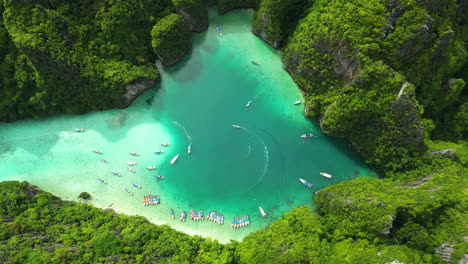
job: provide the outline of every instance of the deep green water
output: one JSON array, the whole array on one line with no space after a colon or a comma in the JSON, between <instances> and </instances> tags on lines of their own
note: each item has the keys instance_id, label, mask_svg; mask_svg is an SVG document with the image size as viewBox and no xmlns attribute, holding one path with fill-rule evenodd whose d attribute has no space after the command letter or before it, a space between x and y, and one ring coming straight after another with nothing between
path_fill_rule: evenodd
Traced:
<instances>
[{"instance_id":1,"label":"deep green water","mask_svg":"<svg viewBox=\"0 0 468 264\"><path fill-rule=\"evenodd\" d=\"M235 11L221 17L211 14L211 26L206 32L194 35L194 50L177 66L161 69L163 79L156 89L143 95L129 109L94 112L78 116L61 116L39 120L26 120L10 124L0 124L0 180L26 180L65 199L75 200L80 191L88 191L93 197L92 203L103 208L110 207L119 212L142 215L158 224L165 223L187 233L208 236L226 242L232 239L240 239L250 232L263 228L286 212L299 205L313 206L313 193L330 184L362 176L376 176L349 146L347 142L327 137L321 133L318 126L303 116L303 105L292 105L295 100L303 100L300 92L290 77L282 68L281 54L250 33L253 11ZM223 227L210 222L194 222L189 219L184 223L170 218L169 208L173 208L178 216L182 210L216 210L225 215L226 222ZM231 229L229 223L233 216L251 215L251 226L238 230ZM142 195L159 193L163 204L146 207L142 206ZM126 162L137 161L136 173L128 172ZM310 190L300 183L298 177L313 182L314 188ZM299 135L312 132L317 138L303 140ZM260 204L270 217L261 218L258 208ZM220 25L224 34L222 38L216 34L215 25ZM168 163L175 154L181 154L174 166ZM318 172L327 172L333 175L332 179L323 178ZM86 128L85 133L72 133L74 128ZM162 174L165 178L157 183L154 174ZM158 166L156 171L145 170L145 166ZM123 190L128 187L135 195L131 197ZM191 141L193 152L187 155L187 147ZM171 147L160 147L162 142L171 142ZM106 185L98 182L98 176L108 181ZM120 171L122 177L113 176L111 171ZM160 149L166 150L161 156L153 153ZM132 183L139 183L143 189L133 188ZM139 152L141 156L133 157L128 152ZM104 151L101 155L93 153L93 149ZM251 60L261 62L260 66L252 65ZM102 163L99 158L110 160L108 164ZM232 124L241 125L241 129L232 128ZM245 107L248 100L252 100L251 107Z\"/></svg>"}]
</instances>

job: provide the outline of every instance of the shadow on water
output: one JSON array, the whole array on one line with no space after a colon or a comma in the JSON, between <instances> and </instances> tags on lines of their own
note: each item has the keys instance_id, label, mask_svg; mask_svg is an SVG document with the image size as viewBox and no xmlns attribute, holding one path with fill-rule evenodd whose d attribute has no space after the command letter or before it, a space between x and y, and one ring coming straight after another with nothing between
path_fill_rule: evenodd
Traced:
<instances>
[{"instance_id":1,"label":"shadow on water","mask_svg":"<svg viewBox=\"0 0 468 264\"><path fill-rule=\"evenodd\" d=\"M12 149L12 148L11 144L6 141L5 138L0 138L0 155L2 155L7 153L11 151Z\"/></svg>"},{"instance_id":2,"label":"shadow on water","mask_svg":"<svg viewBox=\"0 0 468 264\"><path fill-rule=\"evenodd\" d=\"M161 86L158 82L154 87L150 89L138 97L132 104L132 105L125 109L115 109L107 111L109 114L104 121L94 125L93 130L97 132L109 142L115 142L124 139L128 137L127 133L122 133L125 131L129 132L130 128L145 124L154 124L153 120L145 118L145 114L152 109L154 104L157 99L156 94L161 92L159 90ZM94 113L99 116L100 112ZM91 118L92 114L90 114Z\"/></svg>"},{"instance_id":3,"label":"shadow on water","mask_svg":"<svg viewBox=\"0 0 468 264\"><path fill-rule=\"evenodd\" d=\"M52 147L56 144L59 139L59 132L62 131L54 132L49 131L42 133L36 133L35 135L20 137L8 138L8 139L4 137L0 138L0 155L11 153L18 149L22 149L34 155L39 157L44 155L48 153ZM71 130L70 133L74 133Z\"/></svg>"},{"instance_id":4,"label":"shadow on water","mask_svg":"<svg viewBox=\"0 0 468 264\"><path fill-rule=\"evenodd\" d=\"M381 175L367 164L364 158L357 151L348 140L340 138L329 136L321 132L323 137L324 136L328 138L328 142L332 144L335 149L342 153L356 164L362 164L370 171L376 174L379 178ZM353 175L347 175L351 178L366 176L372 176L370 175L361 175L361 172L358 170L353 170ZM316 119L310 120L319 127L319 123Z\"/></svg>"},{"instance_id":5,"label":"shadow on water","mask_svg":"<svg viewBox=\"0 0 468 264\"><path fill-rule=\"evenodd\" d=\"M193 40L194 46L192 50L199 50L205 53L211 54L215 54L219 49L220 48L219 41L220 41L218 36L214 27L209 27L207 30L201 33L196 33L193 35Z\"/></svg>"},{"instance_id":6,"label":"shadow on water","mask_svg":"<svg viewBox=\"0 0 468 264\"><path fill-rule=\"evenodd\" d=\"M209 18L210 24L215 25L219 25L223 31L223 35L230 34L245 33L245 29L240 27L236 26L236 20L239 20L240 16L242 21L249 21L251 25L253 21L253 17L254 9L235 9L222 16L218 16L212 9L209 13ZM214 30L216 33L216 29L213 27L212 31ZM210 31L211 27L207 30Z\"/></svg>"},{"instance_id":7,"label":"shadow on water","mask_svg":"<svg viewBox=\"0 0 468 264\"><path fill-rule=\"evenodd\" d=\"M187 53L176 65L165 67L164 70L167 74L166 76L170 77L172 79L177 82L182 83L189 83L198 77L203 70L204 66L201 60L200 51L193 49ZM189 67L193 70L189 71L184 70ZM190 66L187 65L190 64Z\"/></svg>"}]
</instances>

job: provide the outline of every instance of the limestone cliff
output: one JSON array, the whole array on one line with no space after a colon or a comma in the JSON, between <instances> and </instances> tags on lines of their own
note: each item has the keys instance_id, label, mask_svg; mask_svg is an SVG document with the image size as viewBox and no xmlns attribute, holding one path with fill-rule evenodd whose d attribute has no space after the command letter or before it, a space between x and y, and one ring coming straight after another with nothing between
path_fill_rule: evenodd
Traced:
<instances>
[{"instance_id":1,"label":"limestone cliff","mask_svg":"<svg viewBox=\"0 0 468 264\"><path fill-rule=\"evenodd\" d=\"M256 9L257 8L260 1L261 0L219 0L217 1L219 14L224 14L234 9L243 8L252 8Z\"/></svg>"},{"instance_id":2,"label":"limestone cliff","mask_svg":"<svg viewBox=\"0 0 468 264\"><path fill-rule=\"evenodd\" d=\"M208 11L205 5L199 0L179 0L174 2L177 14L183 17L184 20L187 25L189 30L195 32L202 32L208 28Z\"/></svg>"},{"instance_id":3,"label":"limestone cliff","mask_svg":"<svg viewBox=\"0 0 468 264\"><path fill-rule=\"evenodd\" d=\"M156 54L164 65L172 65L178 62L190 49L192 45L192 41L191 34L186 25L182 16L175 14L171 14L160 20L153 28L151 33L152 39L152 46Z\"/></svg>"},{"instance_id":4,"label":"limestone cliff","mask_svg":"<svg viewBox=\"0 0 468 264\"><path fill-rule=\"evenodd\" d=\"M121 101L119 105L120 108L124 108L128 106L140 95L145 91L153 87L155 83L155 81L153 80L145 79L141 79L139 80L135 80L134 84L127 85L124 90L124 94L122 94L121 99Z\"/></svg>"},{"instance_id":5,"label":"limestone cliff","mask_svg":"<svg viewBox=\"0 0 468 264\"><path fill-rule=\"evenodd\" d=\"M305 12L311 3L307 0L296 0L282 1L264 0L260 2L258 11L255 15L252 29L253 33L257 35L263 39L274 48L279 48L284 45L285 42L292 33L297 25L298 21L304 16Z\"/></svg>"}]
</instances>

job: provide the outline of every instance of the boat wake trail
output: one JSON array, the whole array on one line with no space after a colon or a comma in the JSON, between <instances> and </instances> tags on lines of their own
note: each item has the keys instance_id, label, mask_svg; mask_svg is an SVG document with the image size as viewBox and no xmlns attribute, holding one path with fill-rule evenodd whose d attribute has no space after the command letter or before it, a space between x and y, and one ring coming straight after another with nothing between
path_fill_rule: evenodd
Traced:
<instances>
[{"instance_id":1,"label":"boat wake trail","mask_svg":"<svg viewBox=\"0 0 468 264\"><path fill-rule=\"evenodd\" d=\"M261 176L253 185L248 188L247 192L251 191L254 188L265 178L266 174L269 164L270 154L269 156L269 151L265 143L261 138L260 136L259 136L255 133L243 127L242 128L243 130L252 135L259 140L262 144L264 148L264 165L261 172Z\"/></svg>"},{"instance_id":2,"label":"boat wake trail","mask_svg":"<svg viewBox=\"0 0 468 264\"><path fill-rule=\"evenodd\" d=\"M281 191L284 191L284 187L286 183L285 165L286 157L283 156L282 151L279 151L281 148L280 144L273 136L270 132L265 130L266 129L259 128L260 131L270 137L271 141L272 140L276 146L278 150L278 151L274 152L277 153L279 155L280 169L282 183L281 186Z\"/></svg>"},{"instance_id":3,"label":"boat wake trail","mask_svg":"<svg viewBox=\"0 0 468 264\"><path fill-rule=\"evenodd\" d=\"M189 141L190 144L192 144L192 139L190 135L188 133L186 129L186 128L176 121L173 121L172 123L178 126L183 129L186 136Z\"/></svg>"}]
</instances>

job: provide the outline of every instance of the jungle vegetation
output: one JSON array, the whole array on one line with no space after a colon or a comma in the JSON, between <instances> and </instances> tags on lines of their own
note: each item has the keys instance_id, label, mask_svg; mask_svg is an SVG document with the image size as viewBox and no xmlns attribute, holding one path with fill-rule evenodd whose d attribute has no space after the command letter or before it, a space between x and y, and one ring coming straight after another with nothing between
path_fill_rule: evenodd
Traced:
<instances>
[{"instance_id":1,"label":"jungle vegetation","mask_svg":"<svg viewBox=\"0 0 468 264\"><path fill-rule=\"evenodd\" d=\"M402 263L458 263L468 249L466 223L467 217L468 105L466 84L468 80L468 2L459 0L334 0L203 0L164 0L56 1L52 0L10 1L0 1L0 120L5 121L62 113L77 113L117 107L125 86L143 79L159 80L159 74L153 63L157 56L154 51L159 46L169 57L178 56L190 40L175 9L189 3L194 16L204 16L199 3L218 8L221 14L236 8L255 8L253 32L284 51L284 67L305 93L307 116L319 119L322 130L328 135L348 139L370 164L380 172L382 179L360 178L324 188L315 194L316 213L301 207L291 211L267 228L249 235L242 241L223 245L209 239L188 236L164 226L154 226L141 217L130 217L100 210L84 204L65 202L26 183L6 182L0 184L0 259L14 263L28 262L47 263L63 262L192 263L387 263L397 260ZM171 30L179 31L186 41L170 47L166 34ZM436 248L447 244L451 254L443 259Z\"/></svg>"}]
</instances>

